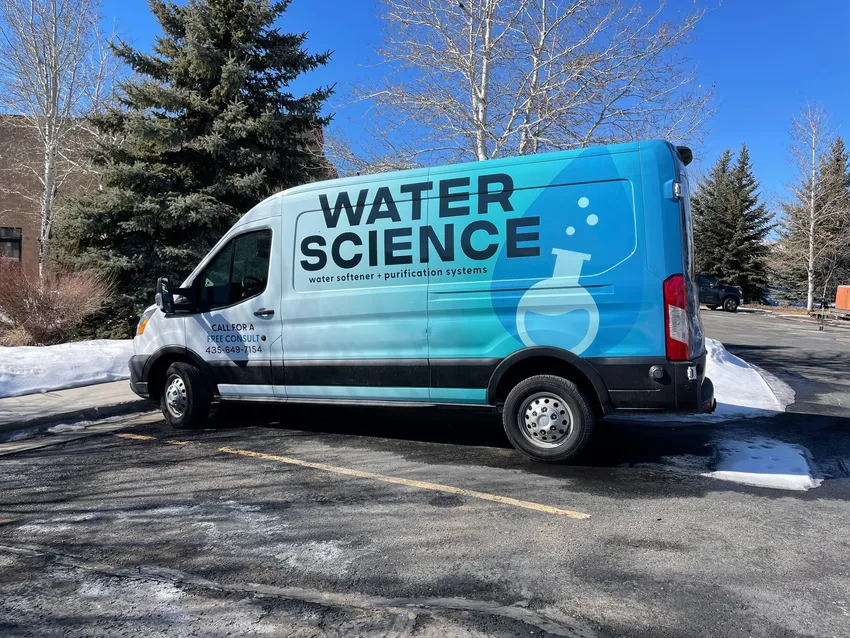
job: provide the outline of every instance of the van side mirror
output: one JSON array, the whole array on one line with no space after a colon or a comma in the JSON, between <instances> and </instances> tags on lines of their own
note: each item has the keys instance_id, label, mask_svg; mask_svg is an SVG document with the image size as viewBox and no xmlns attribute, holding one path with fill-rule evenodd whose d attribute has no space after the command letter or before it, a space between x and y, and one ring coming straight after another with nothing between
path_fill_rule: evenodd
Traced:
<instances>
[{"instance_id":1,"label":"van side mirror","mask_svg":"<svg viewBox=\"0 0 850 638\"><path fill-rule=\"evenodd\" d=\"M157 282L155 302L157 307L161 309L166 314L172 314L174 311L174 299L169 280L167 277L160 277Z\"/></svg>"}]
</instances>

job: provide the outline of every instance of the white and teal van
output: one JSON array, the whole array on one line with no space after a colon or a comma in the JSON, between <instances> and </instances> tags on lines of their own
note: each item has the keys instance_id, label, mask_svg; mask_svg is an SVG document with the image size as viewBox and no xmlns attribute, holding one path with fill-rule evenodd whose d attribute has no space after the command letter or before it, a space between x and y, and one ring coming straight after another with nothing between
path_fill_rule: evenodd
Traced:
<instances>
[{"instance_id":1,"label":"white and teal van","mask_svg":"<svg viewBox=\"0 0 850 638\"><path fill-rule=\"evenodd\" d=\"M713 387L704 374L705 350L693 272L687 165L691 151L660 140L333 180L289 189L262 201L233 226L178 289L162 278L157 284L157 304L143 313L134 342L131 384L136 394L160 401L165 419L177 428L202 425L213 401L323 402L417 406L428 404L488 406L501 411L506 433L518 450L539 461L563 461L576 455L590 439L595 419L623 411L705 412L714 409Z\"/></svg>"}]
</instances>

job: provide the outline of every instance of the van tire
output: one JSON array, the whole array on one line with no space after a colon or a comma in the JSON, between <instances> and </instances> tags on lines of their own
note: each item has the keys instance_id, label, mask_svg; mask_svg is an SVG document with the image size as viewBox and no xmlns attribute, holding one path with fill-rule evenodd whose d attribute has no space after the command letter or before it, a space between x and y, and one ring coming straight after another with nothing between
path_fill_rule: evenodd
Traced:
<instances>
[{"instance_id":1,"label":"van tire","mask_svg":"<svg viewBox=\"0 0 850 638\"><path fill-rule=\"evenodd\" d=\"M165 382L160 402L162 412L166 421L176 429L188 429L200 427L207 421L213 397L210 389L200 370L191 364L180 362L170 364L165 376Z\"/></svg>"},{"instance_id":2,"label":"van tire","mask_svg":"<svg viewBox=\"0 0 850 638\"><path fill-rule=\"evenodd\" d=\"M521 381L509 393L505 402L502 417L506 435L516 449L532 460L550 463L563 463L579 455L590 441L594 427L594 413L590 403L575 383L561 377L550 375L537 375ZM541 420L550 418L554 426ZM561 425L565 425L564 430L559 429ZM552 418L553 411L558 413Z\"/></svg>"},{"instance_id":3,"label":"van tire","mask_svg":"<svg viewBox=\"0 0 850 638\"><path fill-rule=\"evenodd\" d=\"M739 303L737 298L731 296L725 298L723 302L723 310L729 312L735 313L737 311Z\"/></svg>"},{"instance_id":4,"label":"van tire","mask_svg":"<svg viewBox=\"0 0 850 638\"><path fill-rule=\"evenodd\" d=\"M712 311L716 310L718 306L716 305L707 305L707 308Z\"/></svg>"}]
</instances>

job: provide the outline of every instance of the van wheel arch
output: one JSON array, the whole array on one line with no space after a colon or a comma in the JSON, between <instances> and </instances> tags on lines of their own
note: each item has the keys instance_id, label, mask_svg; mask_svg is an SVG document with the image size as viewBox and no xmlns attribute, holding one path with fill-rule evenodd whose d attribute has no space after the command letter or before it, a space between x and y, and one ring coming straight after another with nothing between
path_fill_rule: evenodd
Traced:
<instances>
[{"instance_id":1,"label":"van wheel arch","mask_svg":"<svg viewBox=\"0 0 850 638\"><path fill-rule=\"evenodd\" d=\"M520 350L508 356L498 365L491 376L487 391L487 402L491 405L502 405L512 388L525 379L534 376L544 374L559 376L576 384L592 402L595 415L598 418L615 411L606 386L599 374L588 362L571 352L555 347L538 346Z\"/></svg>"},{"instance_id":2,"label":"van wheel arch","mask_svg":"<svg viewBox=\"0 0 850 638\"><path fill-rule=\"evenodd\" d=\"M217 394L217 388L212 379L209 368L200 356L185 347L172 346L163 348L152 355L145 368L143 376L147 381L150 398L154 400L160 400L164 388L167 370L173 363L188 363L200 369L207 380L209 388L213 395Z\"/></svg>"}]
</instances>

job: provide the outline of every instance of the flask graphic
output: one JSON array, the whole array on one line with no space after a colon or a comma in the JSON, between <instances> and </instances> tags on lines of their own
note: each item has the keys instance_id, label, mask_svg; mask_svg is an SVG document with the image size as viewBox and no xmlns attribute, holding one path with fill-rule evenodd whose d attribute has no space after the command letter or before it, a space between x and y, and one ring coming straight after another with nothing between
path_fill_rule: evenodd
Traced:
<instances>
[{"instance_id":1,"label":"flask graphic","mask_svg":"<svg viewBox=\"0 0 850 638\"><path fill-rule=\"evenodd\" d=\"M552 276L535 284L524 293L518 305L516 317L516 325L519 338L528 347L536 345L556 345L551 343L537 344L527 328L527 318L534 314L549 317L560 317L556 333L560 336L575 339L577 344L566 348L579 355L591 345L597 334L599 327L599 313L594 299L586 289L577 284L585 261L589 261L592 255L556 248L552 251L556 258L554 269Z\"/></svg>"}]
</instances>

